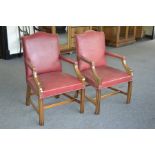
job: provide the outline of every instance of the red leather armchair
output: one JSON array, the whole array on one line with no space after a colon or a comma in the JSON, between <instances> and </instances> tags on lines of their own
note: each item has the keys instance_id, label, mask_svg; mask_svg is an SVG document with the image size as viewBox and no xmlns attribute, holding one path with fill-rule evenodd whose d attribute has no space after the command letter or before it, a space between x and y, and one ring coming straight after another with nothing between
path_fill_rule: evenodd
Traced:
<instances>
[{"instance_id":1,"label":"red leather armchair","mask_svg":"<svg viewBox=\"0 0 155 155\"><path fill-rule=\"evenodd\" d=\"M69 59L62 56L60 56L58 38L56 34L51 34L43 32L38 32L38 33L28 36L26 36L22 38L24 54L24 58L26 73L27 92L26 97L26 105L28 105L32 104L33 108L36 110L39 115L39 123L40 125L44 125L44 110L48 108L50 108L64 104L70 103L74 101L80 103L80 113L84 112L84 103L85 87L84 82L85 78L83 77L78 69L77 62L75 62ZM77 78L69 74L62 72L62 69L61 60L69 63L72 64L74 68L77 75ZM50 104L44 104L43 100L48 97L54 96L58 98L60 94L70 98L66 100L61 102ZM31 99L31 95L36 95L38 98L38 107L37 107L33 104ZM67 92L75 91L76 92L75 96L71 96L67 94ZM79 91L81 95L80 100L77 99L77 91Z\"/></svg>"},{"instance_id":2,"label":"red leather armchair","mask_svg":"<svg viewBox=\"0 0 155 155\"><path fill-rule=\"evenodd\" d=\"M88 96L85 97L96 106L95 113L99 115L100 109L100 102L101 98L104 98L120 93L127 95L127 103L130 103L131 98L132 86L132 79L133 73L126 63L126 61L125 57L120 55L111 53L106 51L105 42L105 37L103 32L89 31L85 32L76 36L77 59L78 60L79 68L81 72L86 79L86 81L89 85L93 86L96 90L96 98L92 98ZM126 71L122 71L118 69L108 66L106 62L106 56L109 56L115 58L120 59L122 63L125 70ZM127 92L111 87L121 83L128 83L128 90ZM112 93L101 96L101 89L105 89L103 88L108 88L112 90Z\"/></svg>"}]
</instances>

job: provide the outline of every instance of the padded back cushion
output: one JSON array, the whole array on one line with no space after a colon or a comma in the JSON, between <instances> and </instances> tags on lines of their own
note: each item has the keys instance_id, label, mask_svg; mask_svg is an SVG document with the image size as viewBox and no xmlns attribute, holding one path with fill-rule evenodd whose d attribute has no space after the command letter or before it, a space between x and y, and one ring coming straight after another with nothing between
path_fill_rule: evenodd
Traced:
<instances>
[{"instance_id":1,"label":"padded back cushion","mask_svg":"<svg viewBox=\"0 0 155 155\"><path fill-rule=\"evenodd\" d=\"M23 45L24 58L25 60L29 60L31 64L35 67L38 74L47 73L47 72L56 71L61 71L61 63L59 59L59 48L58 39L57 35L43 32L39 32L32 35L23 37L22 39ZM32 73L28 67L26 65L26 76L27 78L32 75Z\"/></svg>"},{"instance_id":2,"label":"padded back cushion","mask_svg":"<svg viewBox=\"0 0 155 155\"><path fill-rule=\"evenodd\" d=\"M90 30L92 31L87 31L82 34L76 35L76 40L77 56L83 56L92 61L95 62L95 66L101 66L105 64L105 37L103 32L98 32L94 31ZM90 68L90 66L86 63L83 61L79 60L78 62L79 64L79 68L80 70L84 70Z\"/></svg>"}]
</instances>

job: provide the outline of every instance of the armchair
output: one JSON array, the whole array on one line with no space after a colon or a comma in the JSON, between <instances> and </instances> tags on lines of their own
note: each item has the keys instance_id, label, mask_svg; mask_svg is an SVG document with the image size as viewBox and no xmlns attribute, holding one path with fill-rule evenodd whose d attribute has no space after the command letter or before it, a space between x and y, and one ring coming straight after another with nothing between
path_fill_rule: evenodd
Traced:
<instances>
[{"instance_id":1,"label":"armchair","mask_svg":"<svg viewBox=\"0 0 155 155\"><path fill-rule=\"evenodd\" d=\"M131 99L132 89L132 82L133 72L128 66L126 62L126 58L123 56L109 52L106 51L104 32L88 31L86 33L80 34L76 36L77 59L79 66L79 68L83 76L86 78L87 86L93 86L96 90L96 97L92 98L87 95L86 96L86 97L89 101L95 105L95 114L99 114L100 110L100 103L101 99L120 93L126 95L127 95L127 103L130 103ZM108 66L106 62L106 56L111 56L109 57L120 59L125 71L122 71L118 69ZM121 83L128 83L128 88L127 92L114 88L112 87ZM113 92L101 96L101 90L106 88L113 90L111 91Z\"/></svg>"},{"instance_id":2,"label":"armchair","mask_svg":"<svg viewBox=\"0 0 155 155\"><path fill-rule=\"evenodd\" d=\"M26 96L26 105L28 106L31 104L34 109L36 110L39 115L39 123L40 125L44 125L44 110L50 108L61 105L70 103L74 101L80 104L80 112L83 113L84 111L84 107L85 85L85 79L82 75L78 69L78 63L71 60L60 55L59 49L58 38L56 34L51 34L43 32L39 32L32 35L23 37L22 40L24 52L24 58L26 74L27 91ZM61 61L64 61L70 64L72 64L75 70L77 77L75 77L69 74L62 72L62 68ZM43 102L45 98L51 97L53 96L57 98L61 95L63 95L70 99L68 99L64 101L50 104L46 104ZM38 98L38 107L35 106L31 99L31 95L36 95ZM71 91L75 91L75 95L73 96L72 96L66 93L71 92ZM80 101L77 97L77 91L79 91L81 95L80 96Z\"/></svg>"}]
</instances>

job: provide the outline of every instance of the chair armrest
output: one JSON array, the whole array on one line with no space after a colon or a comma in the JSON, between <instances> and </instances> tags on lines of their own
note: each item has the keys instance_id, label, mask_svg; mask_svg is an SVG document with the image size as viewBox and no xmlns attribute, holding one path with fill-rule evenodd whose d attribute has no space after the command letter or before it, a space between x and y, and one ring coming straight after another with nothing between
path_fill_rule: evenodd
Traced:
<instances>
[{"instance_id":1,"label":"chair armrest","mask_svg":"<svg viewBox=\"0 0 155 155\"><path fill-rule=\"evenodd\" d=\"M115 53L109 52L105 52L106 55L109 56L123 60L126 59L125 56L120 55Z\"/></svg>"},{"instance_id":2,"label":"chair armrest","mask_svg":"<svg viewBox=\"0 0 155 155\"><path fill-rule=\"evenodd\" d=\"M93 77L95 81L98 85L100 84L102 80L101 79L97 73L96 71L95 64L94 62L89 60L89 59L82 56L79 56L78 59L83 61L90 65L93 76Z\"/></svg>"},{"instance_id":3,"label":"chair armrest","mask_svg":"<svg viewBox=\"0 0 155 155\"><path fill-rule=\"evenodd\" d=\"M85 80L84 76L83 76L78 68L78 64L77 61L72 61L74 60L61 56L63 55L60 55L60 59L73 65L74 65L74 69L77 76L82 83L86 82L85 81Z\"/></svg>"},{"instance_id":4,"label":"chair armrest","mask_svg":"<svg viewBox=\"0 0 155 155\"><path fill-rule=\"evenodd\" d=\"M88 58L81 56L79 56L79 60L80 59L85 62L92 66L95 66L95 63L94 62L89 60Z\"/></svg>"},{"instance_id":5,"label":"chair armrest","mask_svg":"<svg viewBox=\"0 0 155 155\"><path fill-rule=\"evenodd\" d=\"M42 91L43 93L43 90L41 86L41 83L40 83L38 75L36 70L34 66L27 60L26 61L25 60L26 64L32 72L33 78L34 81L37 88L37 92L39 96Z\"/></svg>"},{"instance_id":6,"label":"chair armrest","mask_svg":"<svg viewBox=\"0 0 155 155\"><path fill-rule=\"evenodd\" d=\"M128 74L133 76L133 72L131 68L127 65L125 56L120 55L115 53L109 52L105 52L106 55L109 56L120 59L124 68Z\"/></svg>"},{"instance_id":7,"label":"chair armrest","mask_svg":"<svg viewBox=\"0 0 155 155\"><path fill-rule=\"evenodd\" d=\"M26 65L30 68L28 69L31 69L32 72L36 71L35 67L27 60L25 61Z\"/></svg>"},{"instance_id":8,"label":"chair armrest","mask_svg":"<svg viewBox=\"0 0 155 155\"><path fill-rule=\"evenodd\" d=\"M74 60L61 56L63 55L60 55L60 59L71 64L75 64L73 65L77 64L77 61L72 61Z\"/></svg>"}]
</instances>

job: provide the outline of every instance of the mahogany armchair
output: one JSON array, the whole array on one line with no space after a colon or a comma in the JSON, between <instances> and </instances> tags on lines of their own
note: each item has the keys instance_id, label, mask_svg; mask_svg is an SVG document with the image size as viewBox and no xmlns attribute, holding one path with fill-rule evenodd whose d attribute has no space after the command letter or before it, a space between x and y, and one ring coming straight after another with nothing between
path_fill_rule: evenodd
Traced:
<instances>
[{"instance_id":1,"label":"mahogany armchair","mask_svg":"<svg viewBox=\"0 0 155 155\"><path fill-rule=\"evenodd\" d=\"M32 103L32 107L36 110L39 115L39 123L40 125L44 125L44 110L50 108L61 105L73 102L74 101L80 104L80 112L83 113L84 111L84 105L85 87L85 83L84 85L85 78L83 77L78 69L78 63L71 60L60 55L59 49L58 38L56 34L51 34L43 32L39 32L29 36L25 36L22 38L24 53L24 58L26 73L27 92L26 95L26 105L28 106ZM69 63L73 65L74 68L77 75L77 77L75 77L69 74L62 72L62 69L61 60ZM57 98L61 94L70 99L68 99L64 101L56 103L50 104L46 104L42 101L46 98L53 96ZM31 95L36 95L38 98L38 107L34 105L34 104L31 99ZM66 93L71 91L75 91L75 95L73 96L72 96ZM77 91L79 91L81 95L80 100L77 97Z\"/></svg>"},{"instance_id":2,"label":"mahogany armchair","mask_svg":"<svg viewBox=\"0 0 155 155\"><path fill-rule=\"evenodd\" d=\"M79 66L79 69L84 77L86 78L86 82L90 85L94 87L96 90L96 97L92 98L87 95L86 98L95 105L96 109L95 110L95 114L99 114L100 110L100 103L101 99L120 93L126 95L127 95L127 103L130 103L131 99L132 89L132 79L133 73L126 63L126 58L123 56L109 52L106 51L105 42L105 37L103 32L89 31L85 32L85 33L77 35L76 38L77 58ZM106 56L111 56L109 57L120 59L122 63L125 70L126 71L122 71L118 69L108 66L106 62ZM114 88L112 87L114 86L121 83L128 83L128 88L127 92ZM101 96L101 90L105 88L108 88L112 90L112 92Z\"/></svg>"}]
</instances>

